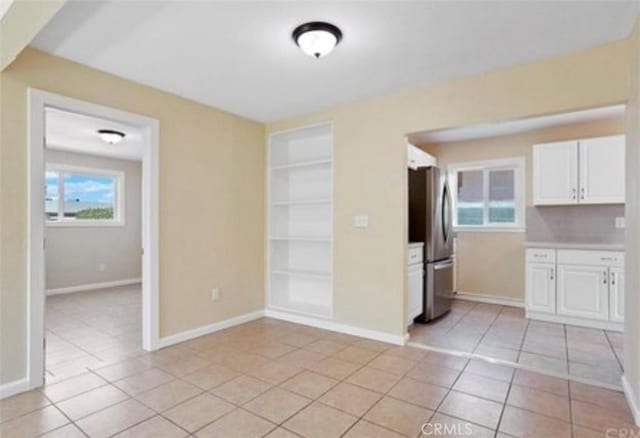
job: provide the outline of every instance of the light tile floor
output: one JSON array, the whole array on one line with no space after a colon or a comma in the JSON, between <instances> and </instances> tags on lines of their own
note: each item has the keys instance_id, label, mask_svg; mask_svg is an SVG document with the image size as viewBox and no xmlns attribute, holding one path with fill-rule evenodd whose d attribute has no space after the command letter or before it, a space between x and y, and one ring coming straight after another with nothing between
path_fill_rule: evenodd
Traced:
<instances>
[{"instance_id":1,"label":"light tile floor","mask_svg":"<svg viewBox=\"0 0 640 438\"><path fill-rule=\"evenodd\" d=\"M410 330L412 341L426 345L482 355L528 366L544 371L592 380L614 386L619 387L622 373L623 341L623 333L585 328L575 326L529 320L525 318L523 309L457 300L449 314L429 324L414 324Z\"/></svg>"},{"instance_id":2,"label":"light tile floor","mask_svg":"<svg viewBox=\"0 0 640 438\"><path fill-rule=\"evenodd\" d=\"M133 356L141 353L141 289L140 284L85 292L58 295L47 297L46 304L46 381L51 382L69 377L85 372L87 367L97 367L103 364Z\"/></svg>"},{"instance_id":3,"label":"light tile floor","mask_svg":"<svg viewBox=\"0 0 640 438\"><path fill-rule=\"evenodd\" d=\"M48 437L229 437L310 438L323 437L372 438L425 436L420 431L433 432L446 426L457 427L460 435L479 437L603 437L608 429L615 429L617 435L638 433L621 392L606 389L481 361L407 347L398 347L360 338L269 319L261 319L151 353L125 349L128 358L104 356L101 363L89 364L83 373L49 382L43 388L0 401L0 437L22 437L41 435ZM78 298L67 297L73 302L89 302ZM99 357L103 349L90 350ZM107 302L121 302L114 297Z\"/></svg>"}]
</instances>

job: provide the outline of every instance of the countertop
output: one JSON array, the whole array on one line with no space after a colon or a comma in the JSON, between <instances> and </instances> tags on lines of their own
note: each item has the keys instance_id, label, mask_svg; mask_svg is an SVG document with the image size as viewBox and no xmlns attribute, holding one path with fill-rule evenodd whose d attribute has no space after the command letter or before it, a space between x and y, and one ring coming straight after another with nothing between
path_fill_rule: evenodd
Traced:
<instances>
[{"instance_id":1,"label":"countertop","mask_svg":"<svg viewBox=\"0 0 640 438\"><path fill-rule=\"evenodd\" d=\"M610 244L588 243L560 242L539 242L525 241L525 247L530 248L548 248L563 249L586 250L595 250L618 251L624 251L624 244Z\"/></svg>"},{"instance_id":2,"label":"countertop","mask_svg":"<svg viewBox=\"0 0 640 438\"><path fill-rule=\"evenodd\" d=\"M409 248L423 247L424 246L424 242L409 242L408 247Z\"/></svg>"}]
</instances>

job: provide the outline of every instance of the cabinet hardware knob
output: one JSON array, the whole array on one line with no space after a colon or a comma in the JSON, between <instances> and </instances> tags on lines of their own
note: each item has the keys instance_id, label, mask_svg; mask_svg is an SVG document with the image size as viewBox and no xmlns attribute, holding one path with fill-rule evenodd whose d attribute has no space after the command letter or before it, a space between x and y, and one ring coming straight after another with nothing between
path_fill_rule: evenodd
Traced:
<instances>
[{"instance_id":1,"label":"cabinet hardware knob","mask_svg":"<svg viewBox=\"0 0 640 438\"><path fill-rule=\"evenodd\" d=\"M613 272L611 272L611 285L615 285L615 273Z\"/></svg>"},{"instance_id":2,"label":"cabinet hardware knob","mask_svg":"<svg viewBox=\"0 0 640 438\"><path fill-rule=\"evenodd\" d=\"M554 280L554 270L552 267L550 270L550 280Z\"/></svg>"},{"instance_id":3,"label":"cabinet hardware knob","mask_svg":"<svg viewBox=\"0 0 640 438\"><path fill-rule=\"evenodd\" d=\"M576 198L577 191L576 188L573 188L572 191L572 199L575 200Z\"/></svg>"},{"instance_id":4,"label":"cabinet hardware knob","mask_svg":"<svg viewBox=\"0 0 640 438\"><path fill-rule=\"evenodd\" d=\"M603 277L603 284L607 284L607 273L605 270Z\"/></svg>"}]
</instances>

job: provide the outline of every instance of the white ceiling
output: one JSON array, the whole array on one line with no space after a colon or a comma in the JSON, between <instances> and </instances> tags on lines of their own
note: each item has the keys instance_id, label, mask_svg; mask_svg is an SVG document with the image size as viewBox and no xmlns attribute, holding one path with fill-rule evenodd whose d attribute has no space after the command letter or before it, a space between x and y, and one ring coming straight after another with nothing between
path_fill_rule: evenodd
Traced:
<instances>
[{"instance_id":1,"label":"white ceiling","mask_svg":"<svg viewBox=\"0 0 640 438\"><path fill-rule=\"evenodd\" d=\"M639 6L638 0L546 1L531 0L491 1L454 1L70 1L34 40L32 46L65 58L241 115L261 121L272 121L414 86L428 84L581 49L628 37ZM333 53L319 61L305 55L291 41L291 31L302 22L327 20L343 29L344 39Z\"/></svg>"},{"instance_id":2,"label":"white ceiling","mask_svg":"<svg viewBox=\"0 0 640 438\"><path fill-rule=\"evenodd\" d=\"M556 114L515 120L447 129L414 133L407 136L409 142L415 145L435 143L444 143L508 135L575 123L588 122L615 117L623 116L627 107L623 104L572 112Z\"/></svg>"},{"instance_id":3,"label":"white ceiling","mask_svg":"<svg viewBox=\"0 0 640 438\"><path fill-rule=\"evenodd\" d=\"M124 124L84 115L51 108L47 108L45 116L46 138L47 147L51 149L60 150L125 159L138 160L142 159L144 143L141 129ZM117 144L111 145L104 142L97 133L97 129L110 129L125 132L125 138Z\"/></svg>"}]
</instances>

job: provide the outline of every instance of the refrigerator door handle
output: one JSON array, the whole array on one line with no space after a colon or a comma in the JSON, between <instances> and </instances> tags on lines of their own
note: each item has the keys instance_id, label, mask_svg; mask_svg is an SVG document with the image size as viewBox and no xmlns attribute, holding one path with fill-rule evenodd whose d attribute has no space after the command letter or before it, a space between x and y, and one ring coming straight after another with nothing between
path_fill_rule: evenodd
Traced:
<instances>
[{"instance_id":1,"label":"refrigerator door handle","mask_svg":"<svg viewBox=\"0 0 640 438\"><path fill-rule=\"evenodd\" d=\"M444 181L441 206L441 224L444 244L448 241L449 237L449 227L450 217L449 208L450 204L448 184Z\"/></svg>"},{"instance_id":2,"label":"refrigerator door handle","mask_svg":"<svg viewBox=\"0 0 640 438\"><path fill-rule=\"evenodd\" d=\"M445 263L434 263L433 268L435 271L439 270L453 267L453 262L447 262Z\"/></svg>"}]
</instances>

